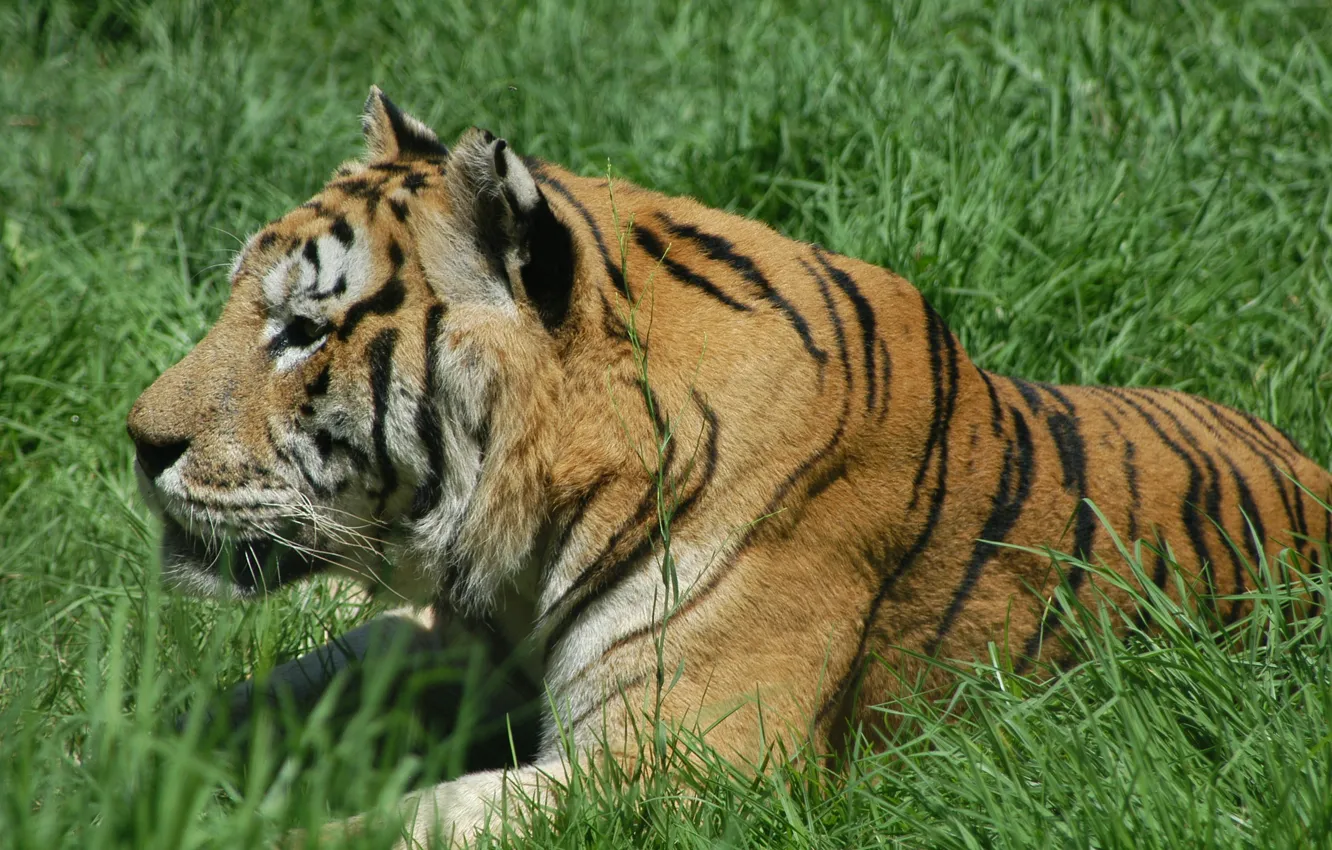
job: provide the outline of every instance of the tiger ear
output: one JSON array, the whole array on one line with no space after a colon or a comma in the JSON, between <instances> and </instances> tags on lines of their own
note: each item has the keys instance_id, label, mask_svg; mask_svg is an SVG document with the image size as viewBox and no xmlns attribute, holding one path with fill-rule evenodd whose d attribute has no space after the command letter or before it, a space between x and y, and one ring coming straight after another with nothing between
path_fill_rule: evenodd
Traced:
<instances>
[{"instance_id":1,"label":"tiger ear","mask_svg":"<svg viewBox=\"0 0 1332 850\"><path fill-rule=\"evenodd\" d=\"M367 161L371 162L407 158L435 158L448 156L448 148L440 142L435 132L418 119L402 111L376 86L372 86L363 111L363 126L367 149Z\"/></svg>"},{"instance_id":2,"label":"tiger ear","mask_svg":"<svg viewBox=\"0 0 1332 850\"><path fill-rule=\"evenodd\" d=\"M469 224L479 246L507 282L509 293L515 300L525 296L549 331L559 326L568 312L573 287L574 265L572 233L556 216L524 160L503 140L484 130L472 128L459 139L450 160L449 177L459 183L455 197L474 197Z\"/></svg>"}]
</instances>

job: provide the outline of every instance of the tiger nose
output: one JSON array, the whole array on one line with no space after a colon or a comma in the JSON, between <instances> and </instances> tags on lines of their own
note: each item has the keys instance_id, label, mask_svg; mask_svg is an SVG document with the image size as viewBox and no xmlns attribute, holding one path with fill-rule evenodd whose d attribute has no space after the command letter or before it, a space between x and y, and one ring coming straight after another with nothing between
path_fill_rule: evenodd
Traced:
<instances>
[{"instance_id":1,"label":"tiger nose","mask_svg":"<svg viewBox=\"0 0 1332 850\"><path fill-rule=\"evenodd\" d=\"M135 446L137 459L141 469L150 480L155 480L181 457L189 447L190 443L188 439L174 440L137 432L131 427L130 432Z\"/></svg>"}]
</instances>

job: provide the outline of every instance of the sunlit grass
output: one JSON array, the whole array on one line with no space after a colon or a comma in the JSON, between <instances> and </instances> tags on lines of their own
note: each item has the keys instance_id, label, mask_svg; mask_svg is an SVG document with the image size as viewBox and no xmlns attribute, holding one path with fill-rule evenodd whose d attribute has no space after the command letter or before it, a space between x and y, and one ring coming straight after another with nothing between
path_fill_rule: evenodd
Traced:
<instances>
[{"instance_id":1,"label":"sunlit grass","mask_svg":"<svg viewBox=\"0 0 1332 850\"><path fill-rule=\"evenodd\" d=\"M226 296L225 269L244 235L314 192L339 162L358 153L358 108L372 81L448 136L474 123L504 134L518 149L595 175L606 171L766 220L788 234L895 268L925 291L982 366L1044 380L1164 385L1200 392L1273 420L1325 464L1332 460L1332 63L1332 19L1319 3L926 3L435 3L34 2L0 7L0 847L250 847L321 819L385 805L412 782L457 771L449 741L421 749L419 732L393 712L363 711L335 738L329 723L296 724L284 745L243 746L197 711L212 690L315 645L360 617L343 592L320 585L235 609L165 596L156 586L153 527L135 494L123 419L137 393L203 334ZM975 671L952 702L891 706L911 719L894 753L860 758L842 778L814 770L748 782L716 765L683 785L587 783L568 808L534 830L540 846L1312 846L1327 842L1332 811L1332 687L1324 615L1286 627L1269 615L1282 592L1278 588L1221 644L1204 614L1150 597L1162 630L1124 642L1106 638L1092 609L1070 631L1086 662L1051 686Z\"/></svg>"}]
</instances>

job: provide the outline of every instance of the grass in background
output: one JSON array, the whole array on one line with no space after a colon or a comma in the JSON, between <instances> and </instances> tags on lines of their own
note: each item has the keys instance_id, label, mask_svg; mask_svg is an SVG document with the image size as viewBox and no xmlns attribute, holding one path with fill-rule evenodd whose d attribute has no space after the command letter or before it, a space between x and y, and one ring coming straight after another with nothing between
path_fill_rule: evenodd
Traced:
<instances>
[{"instance_id":1,"label":"grass in background","mask_svg":"<svg viewBox=\"0 0 1332 850\"><path fill-rule=\"evenodd\" d=\"M0 9L0 846L104 848L251 847L291 826L388 802L419 772L449 773L444 756L376 760L368 743L390 723L367 712L338 741L313 722L291 748L233 747L199 725L177 734L172 718L215 688L312 646L364 616L319 583L246 608L166 597L157 589L153 528L135 495L124 418L135 395L204 333L226 296L226 268L245 235L315 192L339 162L359 153L359 106L372 81L449 137L472 123L503 133L518 149L592 174L605 171L764 219L785 232L901 271L928 295L982 366L1042 380L1166 385L1191 390L1264 416L1292 433L1324 465L1332 461L1332 21L1323 5L1280 2L747 3L467 2L301 3L34 0ZM1234 653L1221 652L1196 614L1158 612L1180 627L1123 644L1100 635L1093 617L1079 633L1090 661L1060 683L1013 692L981 673L962 692L963 720L943 723L928 703L905 705L923 731L894 755L861 758L847 780L830 786L817 776L746 783L717 772L679 789L631 787L597 807L594 787L537 834L543 846L1311 846L1332 837L1332 641L1317 620L1281 631L1259 609Z\"/></svg>"}]
</instances>

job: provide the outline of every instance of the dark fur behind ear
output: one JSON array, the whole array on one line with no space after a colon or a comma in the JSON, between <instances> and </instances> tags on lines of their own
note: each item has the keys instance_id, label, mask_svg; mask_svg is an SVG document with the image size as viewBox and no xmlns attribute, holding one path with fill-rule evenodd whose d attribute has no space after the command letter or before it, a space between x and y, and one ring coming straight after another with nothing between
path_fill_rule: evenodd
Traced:
<instances>
[{"instance_id":1,"label":"dark fur behind ear","mask_svg":"<svg viewBox=\"0 0 1332 850\"><path fill-rule=\"evenodd\" d=\"M528 259L521 269L523 287L546 328L552 331L563 322L569 309L573 286L574 266L573 243L571 233L555 216L543 194L535 208L531 211L527 228Z\"/></svg>"},{"instance_id":2,"label":"dark fur behind ear","mask_svg":"<svg viewBox=\"0 0 1332 850\"><path fill-rule=\"evenodd\" d=\"M394 159L399 157L440 158L448 156L448 149L438 138L432 130L419 120L401 110L376 86L372 88L364 108L363 122L370 160Z\"/></svg>"},{"instance_id":3,"label":"dark fur behind ear","mask_svg":"<svg viewBox=\"0 0 1332 850\"><path fill-rule=\"evenodd\" d=\"M569 311L574 279L574 247L572 234L557 217L528 166L505 140L476 127L457 140L446 177L455 196L474 198L465 218L483 254L504 284L510 297L525 296L548 331L553 331L563 324Z\"/></svg>"}]
</instances>

